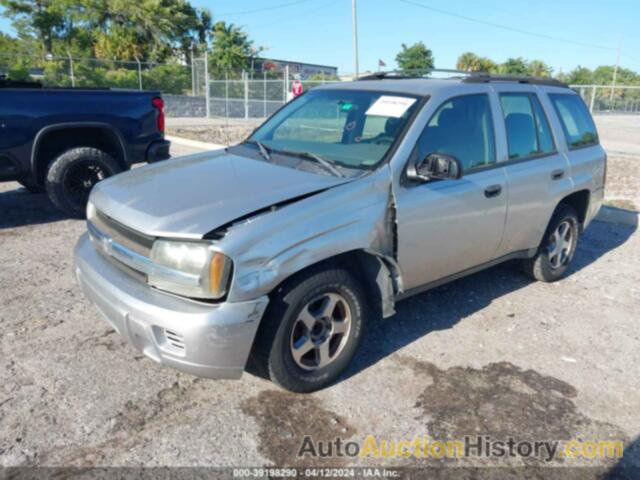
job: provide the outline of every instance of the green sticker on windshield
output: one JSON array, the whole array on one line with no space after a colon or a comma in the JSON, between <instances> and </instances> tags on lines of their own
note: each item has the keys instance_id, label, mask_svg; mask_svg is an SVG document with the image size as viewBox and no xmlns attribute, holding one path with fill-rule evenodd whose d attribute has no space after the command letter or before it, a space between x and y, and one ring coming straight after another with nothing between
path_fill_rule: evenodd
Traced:
<instances>
[{"instance_id":1,"label":"green sticker on windshield","mask_svg":"<svg viewBox=\"0 0 640 480\"><path fill-rule=\"evenodd\" d=\"M346 112L350 111L353 107L353 103L346 102L341 104L341 111Z\"/></svg>"}]
</instances>

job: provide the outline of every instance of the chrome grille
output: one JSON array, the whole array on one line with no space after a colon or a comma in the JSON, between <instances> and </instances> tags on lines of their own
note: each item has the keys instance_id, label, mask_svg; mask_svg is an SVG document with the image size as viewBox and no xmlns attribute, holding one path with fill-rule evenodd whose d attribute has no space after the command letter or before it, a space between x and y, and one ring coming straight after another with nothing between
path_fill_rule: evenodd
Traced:
<instances>
[{"instance_id":1,"label":"chrome grille","mask_svg":"<svg viewBox=\"0 0 640 480\"><path fill-rule=\"evenodd\" d=\"M124 271L146 281L152 276L170 281L176 281L186 286L199 286L201 281L200 275L181 271L158 263L154 263L150 257L154 239L134 231L128 228L90 207L89 210L87 226L90 238L96 249L110 261Z\"/></svg>"},{"instance_id":2,"label":"chrome grille","mask_svg":"<svg viewBox=\"0 0 640 480\"><path fill-rule=\"evenodd\" d=\"M111 263L122 271L134 277L143 282L147 283L148 268L146 268L153 244L153 238L139 233L123 225L104 214L94 209L88 220L88 231L93 242L97 249L103 253Z\"/></svg>"},{"instance_id":3,"label":"chrome grille","mask_svg":"<svg viewBox=\"0 0 640 480\"><path fill-rule=\"evenodd\" d=\"M149 257L153 244L154 238L149 236L144 235L125 226L114 220L101 212L96 210L95 214L88 221L101 233L109 237L115 242L143 256Z\"/></svg>"}]
</instances>

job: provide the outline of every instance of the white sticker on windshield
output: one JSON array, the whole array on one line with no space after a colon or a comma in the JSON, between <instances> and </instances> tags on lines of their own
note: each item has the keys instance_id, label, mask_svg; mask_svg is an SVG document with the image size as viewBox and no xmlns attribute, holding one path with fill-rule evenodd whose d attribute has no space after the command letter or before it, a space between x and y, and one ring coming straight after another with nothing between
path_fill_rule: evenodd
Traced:
<instances>
[{"instance_id":1,"label":"white sticker on windshield","mask_svg":"<svg viewBox=\"0 0 640 480\"><path fill-rule=\"evenodd\" d=\"M406 111L417 99L397 96L382 96L366 111L366 115L370 115L400 118Z\"/></svg>"}]
</instances>

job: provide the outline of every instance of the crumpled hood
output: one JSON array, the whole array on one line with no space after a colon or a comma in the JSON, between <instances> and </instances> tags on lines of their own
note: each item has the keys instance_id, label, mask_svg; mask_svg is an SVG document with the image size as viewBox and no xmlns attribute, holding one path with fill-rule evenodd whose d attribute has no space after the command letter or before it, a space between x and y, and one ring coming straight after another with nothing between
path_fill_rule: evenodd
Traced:
<instances>
[{"instance_id":1,"label":"crumpled hood","mask_svg":"<svg viewBox=\"0 0 640 480\"><path fill-rule=\"evenodd\" d=\"M271 205L347 182L348 178L340 178L293 169L220 151L205 153L144 166L102 181L93 190L90 199L97 209L124 225L150 236L185 238L200 238L209 231L241 217Z\"/></svg>"}]
</instances>

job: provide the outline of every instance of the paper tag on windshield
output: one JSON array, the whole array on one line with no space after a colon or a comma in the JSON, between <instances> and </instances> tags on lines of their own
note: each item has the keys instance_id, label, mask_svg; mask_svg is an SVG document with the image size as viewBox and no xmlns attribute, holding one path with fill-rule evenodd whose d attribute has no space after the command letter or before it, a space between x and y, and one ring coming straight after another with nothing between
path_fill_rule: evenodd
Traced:
<instances>
[{"instance_id":1,"label":"paper tag on windshield","mask_svg":"<svg viewBox=\"0 0 640 480\"><path fill-rule=\"evenodd\" d=\"M366 111L366 115L370 115L390 117L398 118L402 116L411 105L415 103L416 99L396 96L382 96Z\"/></svg>"}]
</instances>

